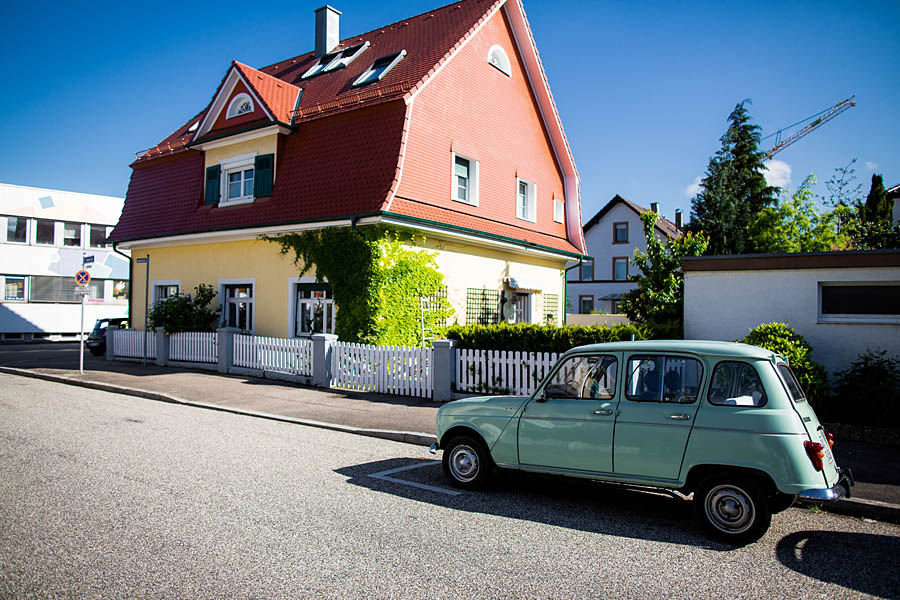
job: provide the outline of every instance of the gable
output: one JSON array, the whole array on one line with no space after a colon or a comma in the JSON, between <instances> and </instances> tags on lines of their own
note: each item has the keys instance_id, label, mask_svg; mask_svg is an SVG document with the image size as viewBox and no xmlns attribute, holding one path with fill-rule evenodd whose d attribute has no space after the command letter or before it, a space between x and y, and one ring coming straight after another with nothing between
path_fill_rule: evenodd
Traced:
<instances>
[{"instance_id":1,"label":"gable","mask_svg":"<svg viewBox=\"0 0 900 600\"><path fill-rule=\"evenodd\" d=\"M260 101L241 79L237 81L231 92L227 95L222 103L218 116L207 132L212 135L218 131L265 120L271 121ZM240 106L242 102L250 101L251 111L241 114L229 114L230 108L235 113L234 109Z\"/></svg>"}]
</instances>

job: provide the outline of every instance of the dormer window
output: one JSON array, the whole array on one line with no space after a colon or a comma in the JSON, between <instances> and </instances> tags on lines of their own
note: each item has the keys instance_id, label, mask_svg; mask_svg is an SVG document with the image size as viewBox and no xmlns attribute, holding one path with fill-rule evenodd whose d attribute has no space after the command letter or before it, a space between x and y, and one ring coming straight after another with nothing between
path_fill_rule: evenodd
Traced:
<instances>
[{"instance_id":1,"label":"dormer window","mask_svg":"<svg viewBox=\"0 0 900 600\"><path fill-rule=\"evenodd\" d=\"M488 56L488 62L493 66L508 76L511 76L511 63L504 49L499 45L493 45L489 51Z\"/></svg>"},{"instance_id":2,"label":"dormer window","mask_svg":"<svg viewBox=\"0 0 900 600\"><path fill-rule=\"evenodd\" d=\"M245 93L240 93L234 97L228 107L226 114L227 119L254 112L253 101L249 95Z\"/></svg>"},{"instance_id":3,"label":"dormer window","mask_svg":"<svg viewBox=\"0 0 900 600\"><path fill-rule=\"evenodd\" d=\"M379 81L384 78L387 74L392 69L407 55L404 49L399 52L381 57L375 60L373 64L353 83L353 87Z\"/></svg>"},{"instance_id":4,"label":"dormer window","mask_svg":"<svg viewBox=\"0 0 900 600\"><path fill-rule=\"evenodd\" d=\"M321 73L329 72L343 68L349 65L365 51L371 45L367 40L366 42L352 46L340 51L330 53L323 56L309 69L300 78L305 79Z\"/></svg>"}]
</instances>

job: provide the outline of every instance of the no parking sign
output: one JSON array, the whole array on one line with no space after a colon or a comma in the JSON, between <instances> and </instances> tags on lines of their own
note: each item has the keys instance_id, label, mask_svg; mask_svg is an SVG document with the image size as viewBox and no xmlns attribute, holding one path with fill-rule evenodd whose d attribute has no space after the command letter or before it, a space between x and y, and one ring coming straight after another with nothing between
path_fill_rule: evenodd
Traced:
<instances>
[{"instance_id":1,"label":"no parking sign","mask_svg":"<svg viewBox=\"0 0 900 600\"><path fill-rule=\"evenodd\" d=\"M85 270L81 270L76 273L75 278L76 285L82 286L83 287L88 285L90 281L90 273Z\"/></svg>"}]
</instances>

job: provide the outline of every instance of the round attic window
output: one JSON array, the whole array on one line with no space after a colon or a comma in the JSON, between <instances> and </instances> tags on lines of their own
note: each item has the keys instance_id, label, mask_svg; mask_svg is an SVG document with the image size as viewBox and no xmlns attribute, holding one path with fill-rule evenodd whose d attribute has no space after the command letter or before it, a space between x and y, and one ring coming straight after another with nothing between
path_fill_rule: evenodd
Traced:
<instances>
[{"instance_id":1,"label":"round attic window","mask_svg":"<svg viewBox=\"0 0 900 600\"><path fill-rule=\"evenodd\" d=\"M245 93L240 93L233 98L228 107L226 114L226 118L231 118L245 114L252 113L254 109L253 102L249 95Z\"/></svg>"},{"instance_id":2,"label":"round attic window","mask_svg":"<svg viewBox=\"0 0 900 600\"><path fill-rule=\"evenodd\" d=\"M499 45L493 45L489 51L488 56L488 62L495 67L507 75L511 75L511 66L510 61L504 49Z\"/></svg>"}]
</instances>

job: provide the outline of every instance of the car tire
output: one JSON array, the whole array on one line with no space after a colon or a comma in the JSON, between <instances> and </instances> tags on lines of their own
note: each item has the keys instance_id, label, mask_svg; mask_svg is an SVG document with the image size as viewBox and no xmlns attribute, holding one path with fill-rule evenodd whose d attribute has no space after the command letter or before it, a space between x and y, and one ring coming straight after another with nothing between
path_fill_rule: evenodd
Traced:
<instances>
[{"instance_id":1,"label":"car tire","mask_svg":"<svg viewBox=\"0 0 900 600\"><path fill-rule=\"evenodd\" d=\"M96 357L101 356L105 354L105 350L90 348L89 350L92 355Z\"/></svg>"},{"instance_id":2,"label":"car tire","mask_svg":"<svg viewBox=\"0 0 900 600\"><path fill-rule=\"evenodd\" d=\"M770 510L772 514L777 514L790 508L797 499L797 495L788 494L780 492L778 492L774 495L769 497L768 502Z\"/></svg>"},{"instance_id":3,"label":"car tire","mask_svg":"<svg viewBox=\"0 0 900 600\"><path fill-rule=\"evenodd\" d=\"M469 490L474 490L483 487L493 466L493 462L489 453L484 444L480 440L468 435L461 435L451 439L444 448L442 460L444 475L454 487Z\"/></svg>"},{"instance_id":4,"label":"car tire","mask_svg":"<svg viewBox=\"0 0 900 600\"><path fill-rule=\"evenodd\" d=\"M771 511L765 497L754 483L738 475L721 474L709 477L698 486L694 493L693 507L695 516L707 532L714 538L735 545L745 545L756 541L765 534L771 522Z\"/></svg>"}]
</instances>

